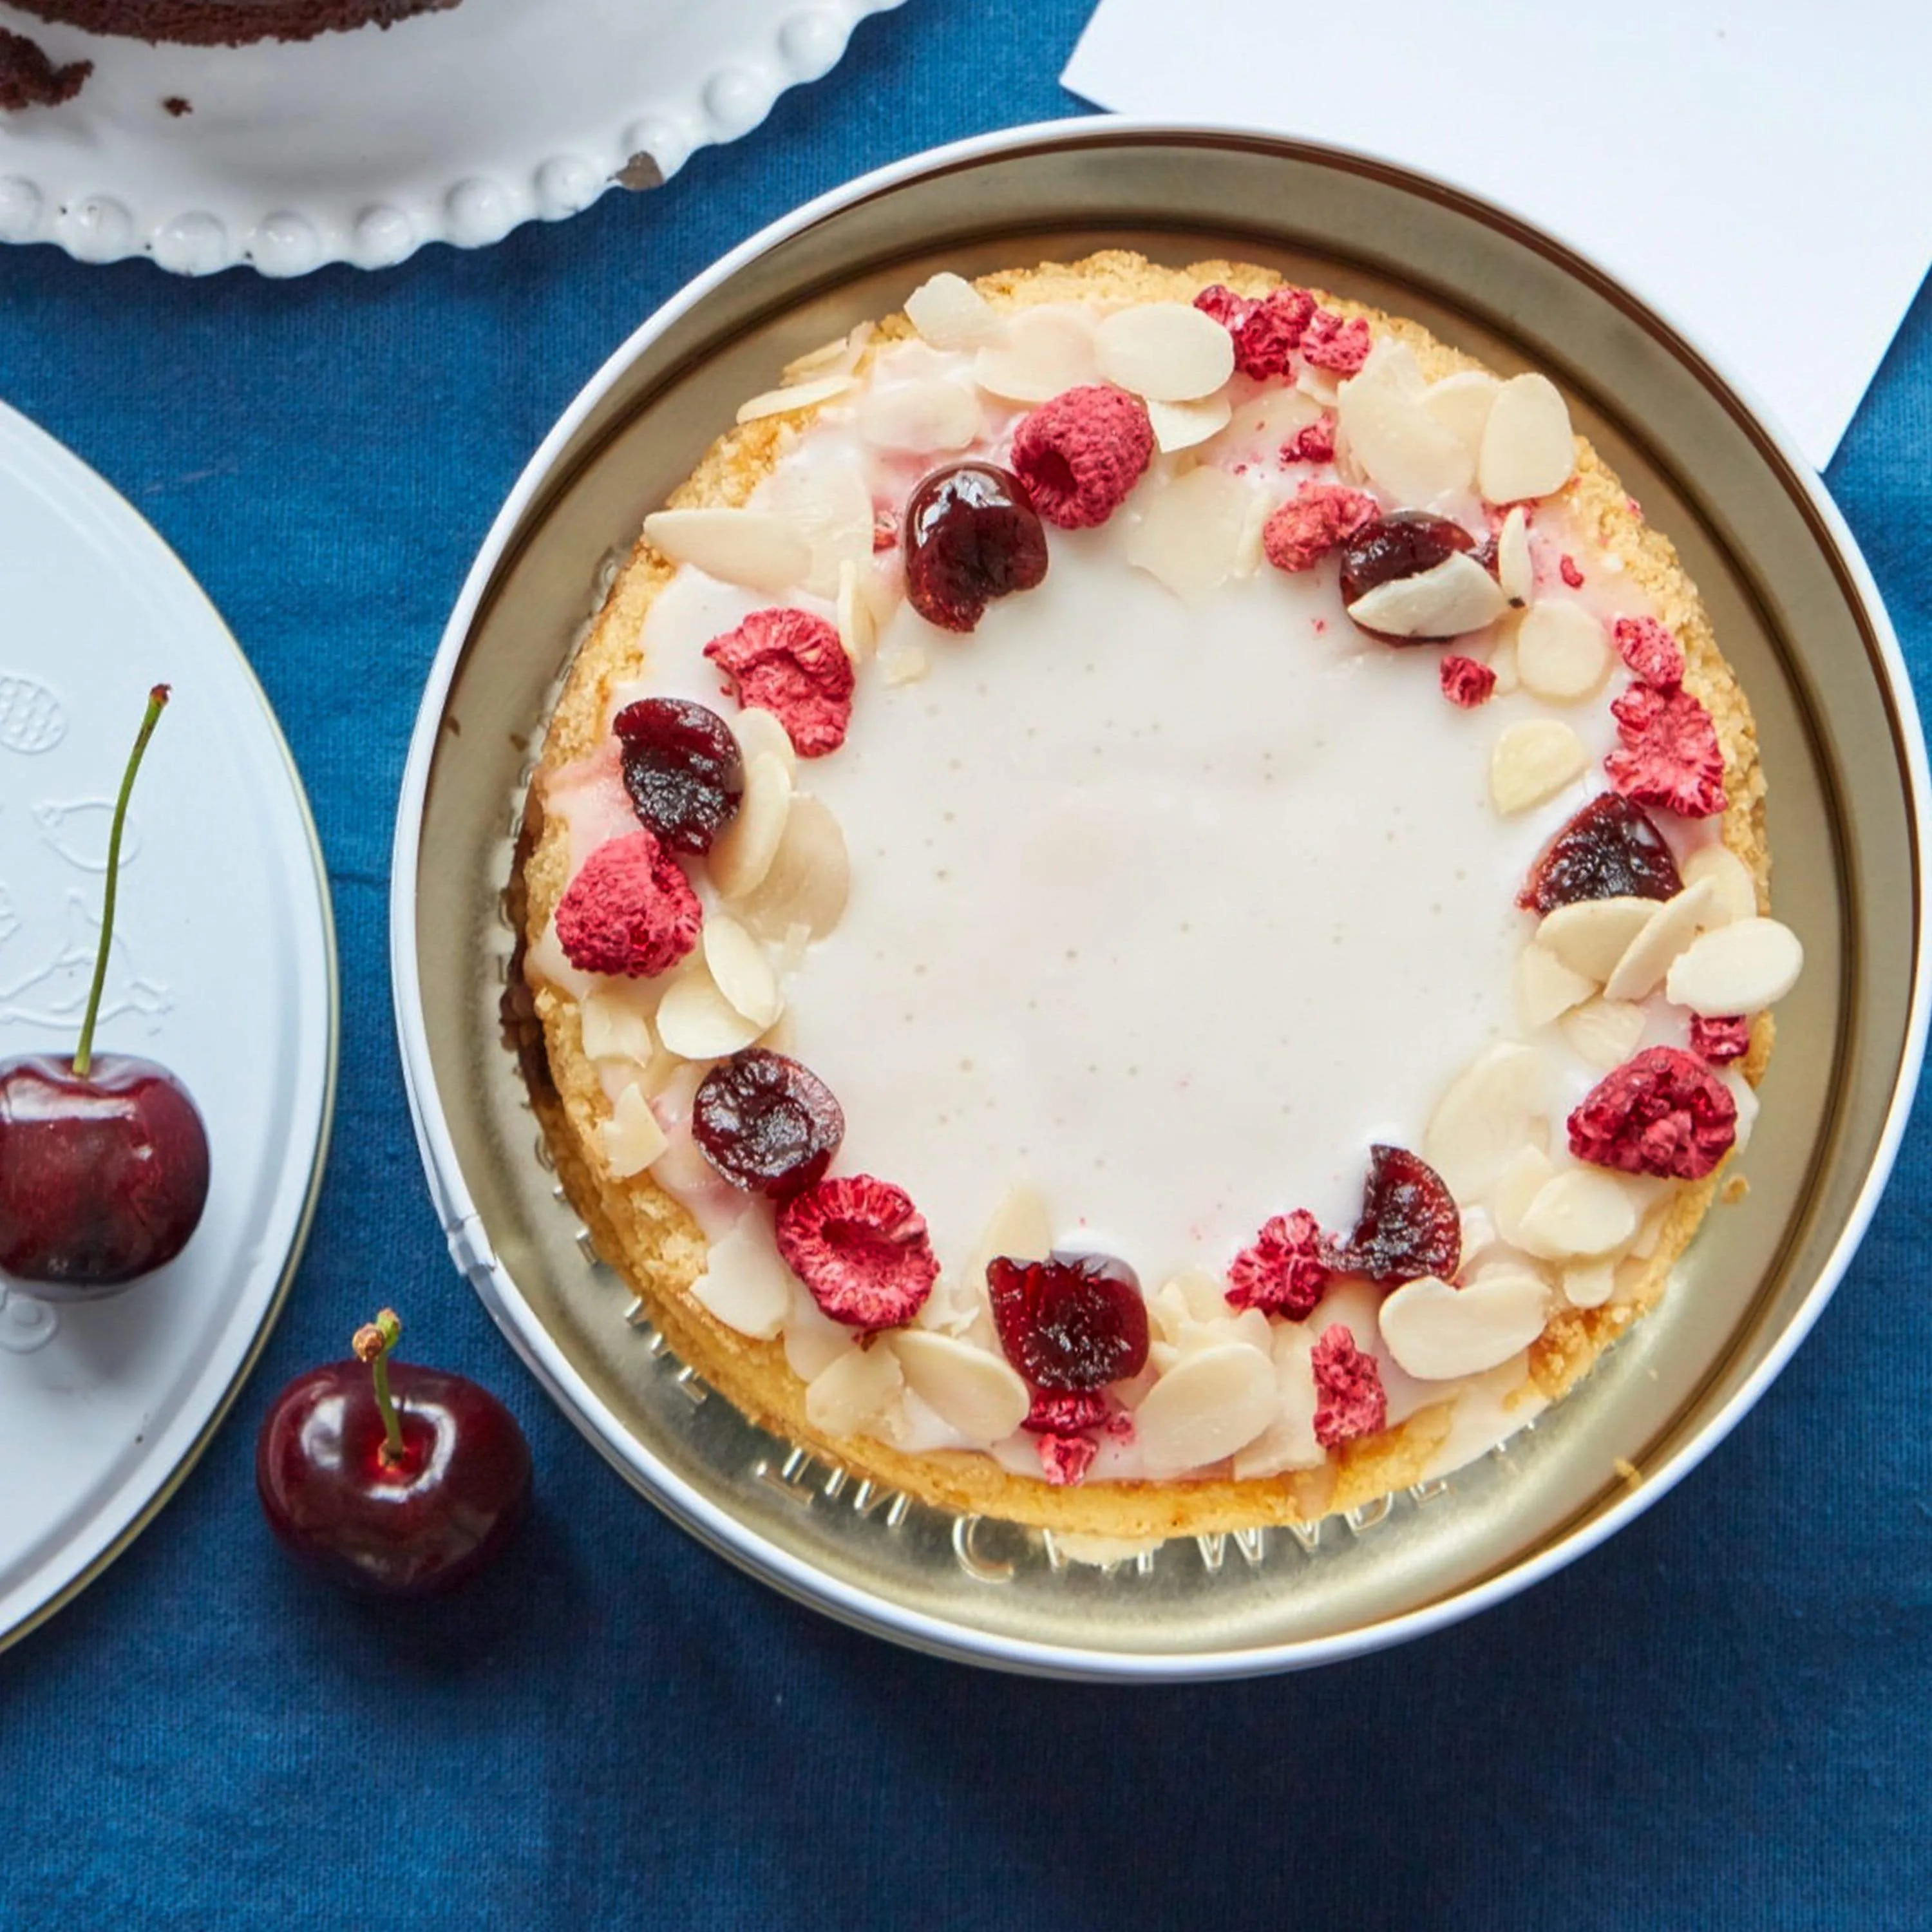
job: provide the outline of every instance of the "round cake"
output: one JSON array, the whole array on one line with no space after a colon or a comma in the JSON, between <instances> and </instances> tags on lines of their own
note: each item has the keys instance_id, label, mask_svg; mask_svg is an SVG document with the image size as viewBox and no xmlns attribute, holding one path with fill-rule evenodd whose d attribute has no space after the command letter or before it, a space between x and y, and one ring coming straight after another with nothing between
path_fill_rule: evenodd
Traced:
<instances>
[{"instance_id":1,"label":"round cake","mask_svg":"<svg viewBox=\"0 0 1932 1932\"><path fill-rule=\"evenodd\" d=\"M1138 1540L1316 1518L1454 1469L1534 1418L1659 1296L1752 1124L1774 1004L1798 975L1798 941L1769 915L1762 777L1749 710L1675 551L1574 429L1561 392L1534 371L1498 375L1407 321L1226 261L1172 269L1117 252L978 280L941 274L749 400L616 572L566 677L529 795L511 895L522 939L508 1006L558 1175L595 1240L681 1358L759 1425L877 1483L935 1504L1090 1537Z\"/></svg>"},{"instance_id":2,"label":"round cake","mask_svg":"<svg viewBox=\"0 0 1932 1932\"><path fill-rule=\"evenodd\" d=\"M385 27L410 16L454 6L458 0L18 0L24 9L41 17L99 34L193 44L238 46L264 39L306 40L323 32L352 29L373 24Z\"/></svg>"}]
</instances>

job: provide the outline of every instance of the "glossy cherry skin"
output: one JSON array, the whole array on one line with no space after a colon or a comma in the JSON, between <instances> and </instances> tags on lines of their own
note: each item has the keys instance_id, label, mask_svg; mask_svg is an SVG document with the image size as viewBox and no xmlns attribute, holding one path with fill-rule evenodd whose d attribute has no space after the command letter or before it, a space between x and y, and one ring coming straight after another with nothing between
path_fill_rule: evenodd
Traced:
<instances>
[{"instance_id":1,"label":"glossy cherry skin","mask_svg":"<svg viewBox=\"0 0 1932 1932\"><path fill-rule=\"evenodd\" d=\"M318 1368L296 1378L280 1394L265 1418L256 1442L256 1482L263 1510L278 1540L297 1558L330 1580L361 1593L414 1598L452 1589L488 1564L508 1542L528 1510L532 1469L528 1445L515 1420L494 1396L464 1377L410 1364L391 1362L388 1373L404 1438L404 1455L394 1466L384 1460L385 1432L368 1364L351 1359Z\"/></svg>"},{"instance_id":2,"label":"glossy cherry skin","mask_svg":"<svg viewBox=\"0 0 1932 1932\"><path fill-rule=\"evenodd\" d=\"M130 1055L95 1054L86 1077L75 1074L70 1059L48 1054L16 1059L0 1066L0 1268L49 1300L80 1300L115 1292L178 1255L200 1222L209 1190L210 1154L205 1123L185 1088L163 1066Z\"/></svg>"}]
</instances>

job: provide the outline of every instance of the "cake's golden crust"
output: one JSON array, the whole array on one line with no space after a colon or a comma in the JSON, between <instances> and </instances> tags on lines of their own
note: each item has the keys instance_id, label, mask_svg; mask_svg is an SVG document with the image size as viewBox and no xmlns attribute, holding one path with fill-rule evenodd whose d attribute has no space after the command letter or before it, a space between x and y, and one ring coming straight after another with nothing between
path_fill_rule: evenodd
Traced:
<instances>
[{"instance_id":1,"label":"cake's golden crust","mask_svg":"<svg viewBox=\"0 0 1932 1932\"><path fill-rule=\"evenodd\" d=\"M982 1454L906 1454L868 1438L829 1438L812 1426L780 1343L750 1340L712 1318L687 1292L704 1269L706 1244L688 1213L646 1177L618 1180L603 1166L595 1128L609 1111L596 1072L583 1052L575 1002L545 983L532 988L554 1093L533 1082L533 1100L565 1188L602 1253L638 1293L676 1354L760 1426L861 1476L941 1508L1088 1535L1139 1540L1314 1520L1419 1481L1450 1425L1447 1405L1422 1411L1381 1436L1346 1445L1322 1468L1266 1480L1104 1484L1064 1489L1010 1474ZM1667 537L1646 524L1615 476L1580 437L1577 471L1564 497L1602 549L1616 555L1684 646L1688 686L1711 711L1724 753L1729 802L1722 836L1756 878L1761 905L1768 905L1768 860L1763 836L1763 783L1748 704L1720 652L1702 604ZM640 675L644 616L674 567L641 538L616 580L578 655L550 724L520 849L526 939L536 943L568 880L567 828L543 819L540 778L598 747L611 687ZM1562 1311L1528 1353L1530 1380L1542 1395L1556 1400L1660 1295L1670 1270L1711 1204L1717 1175L1679 1194L1652 1257L1624 1264L1616 1301L1596 1310ZM998 272L976 284L994 307L1013 308L1055 302L1186 300L1215 281L1250 296L1264 293L1281 279L1267 270L1217 260L1172 269L1112 250L1077 262ZM735 428L715 443L668 506L742 506L815 412L808 410ZM1409 345L1430 379L1483 364L1438 341L1415 322L1324 294L1325 304ZM1772 1024L1760 1016L1742 1070L1755 1084L1771 1051ZM875 345L912 332L902 315L880 325Z\"/></svg>"}]
</instances>

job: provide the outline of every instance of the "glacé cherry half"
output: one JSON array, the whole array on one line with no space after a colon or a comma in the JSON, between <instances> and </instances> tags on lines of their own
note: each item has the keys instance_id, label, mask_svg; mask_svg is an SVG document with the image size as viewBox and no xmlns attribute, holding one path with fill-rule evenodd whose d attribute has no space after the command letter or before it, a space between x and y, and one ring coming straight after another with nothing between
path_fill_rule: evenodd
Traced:
<instances>
[{"instance_id":1,"label":"glac\u00e9 cherry half","mask_svg":"<svg viewBox=\"0 0 1932 1932\"><path fill-rule=\"evenodd\" d=\"M298 1377L281 1391L264 1419L256 1442L256 1474L262 1510L278 1541L302 1563L335 1582L363 1594L415 1598L451 1590L480 1570L506 1545L528 1510L532 1468L527 1443L514 1418L488 1391L458 1375L388 1360L401 1328L393 1311L386 1310L354 1338L357 1358L325 1365Z\"/></svg>"}]
</instances>

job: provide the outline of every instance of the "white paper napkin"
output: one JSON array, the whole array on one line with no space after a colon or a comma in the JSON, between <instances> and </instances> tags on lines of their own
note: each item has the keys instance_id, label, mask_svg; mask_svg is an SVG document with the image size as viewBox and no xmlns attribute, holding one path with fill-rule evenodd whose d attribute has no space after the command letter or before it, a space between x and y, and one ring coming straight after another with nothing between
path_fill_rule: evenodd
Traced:
<instances>
[{"instance_id":1,"label":"white paper napkin","mask_svg":"<svg viewBox=\"0 0 1932 1932\"><path fill-rule=\"evenodd\" d=\"M1614 8L1500 0L1473 9L1425 0L1307 8L1238 0L1102 0L1062 79L1071 92L1120 112L1255 124L1364 148L1436 173L1511 207L1593 255L1707 345L1785 424L1820 468L1828 460L1932 260L1932 6L1924 0L1842 0L1829 9L1773 0L1620 0Z\"/></svg>"}]
</instances>

